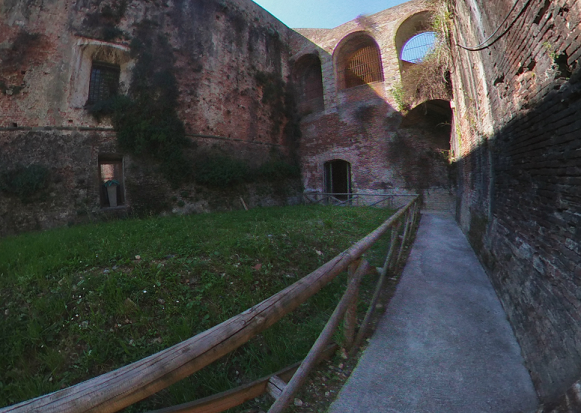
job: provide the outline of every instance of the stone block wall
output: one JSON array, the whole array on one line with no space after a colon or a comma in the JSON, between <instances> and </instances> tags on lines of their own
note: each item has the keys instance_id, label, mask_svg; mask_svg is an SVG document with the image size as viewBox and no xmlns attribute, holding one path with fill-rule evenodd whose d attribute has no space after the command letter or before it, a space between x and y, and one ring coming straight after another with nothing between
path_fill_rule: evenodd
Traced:
<instances>
[{"instance_id":1,"label":"stone block wall","mask_svg":"<svg viewBox=\"0 0 581 413\"><path fill-rule=\"evenodd\" d=\"M554 411L579 411L578 398L566 396L568 402L558 403L559 398L581 375L581 191L581 146L579 113L581 109L581 72L577 66L581 51L581 9L578 2L563 0L534 0L527 2L500 1L492 8L487 1L473 0L468 2L455 2L454 43L471 46L480 44L500 26L498 33L478 51L468 51L458 47L453 48L456 71L453 75L455 108L455 137L452 145L458 166L458 189L457 218L483 262L511 321L540 399L552 405L566 406Z\"/></svg>"},{"instance_id":2,"label":"stone block wall","mask_svg":"<svg viewBox=\"0 0 581 413\"><path fill-rule=\"evenodd\" d=\"M209 151L244 160L251 166L258 166L275 156L286 158L290 163L297 136L292 124L293 102L285 102L285 96L292 93L292 85L288 83L290 70L288 41L291 30L250 0L211 0L160 2L130 1L82 1L60 0L50 2L11 1L0 4L0 173L31 165L41 165L48 168L51 181L43 196L23 203L19 197L0 191L0 235L34 229L42 229L85 220L89 217L121 213L103 211L99 193L99 155L114 156L123 160L125 209L184 212L197 212L220 208L242 207L238 195L244 195L249 206L287 201L280 190L262 188L262 184L236 189L228 200L213 190L190 184L177 189L157 171L149 158L126 153L118 147L110 120L105 117L98 121L90 115L87 106L92 61L100 61L120 65L120 93L128 93L136 60L130 45L141 25L147 24L166 40L179 90L177 115L183 123L190 144L186 150L194 161ZM273 93L261 79L278 79L279 87ZM300 185L297 179L288 195L297 191ZM258 190L266 193L262 200L253 194ZM272 95L264 100L265 92Z\"/></svg>"}]
</instances>

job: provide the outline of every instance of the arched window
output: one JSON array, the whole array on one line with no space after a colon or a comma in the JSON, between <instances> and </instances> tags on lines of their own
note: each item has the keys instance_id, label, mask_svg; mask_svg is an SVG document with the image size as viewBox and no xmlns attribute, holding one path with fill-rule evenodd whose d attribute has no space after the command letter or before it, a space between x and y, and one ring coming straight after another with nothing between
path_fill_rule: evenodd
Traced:
<instances>
[{"instance_id":1,"label":"arched window","mask_svg":"<svg viewBox=\"0 0 581 413\"><path fill-rule=\"evenodd\" d=\"M304 114L320 111L324 109L324 95L321 62L318 56L312 54L301 57L297 62L294 69L294 77L296 88L299 111Z\"/></svg>"},{"instance_id":2,"label":"arched window","mask_svg":"<svg viewBox=\"0 0 581 413\"><path fill-rule=\"evenodd\" d=\"M357 33L344 41L338 48L336 61L338 74L339 89L346 89L375 82L384 80L381 59L381 54L378 46L374 39L364 33Z\"/></svg>"},{"instance_id":3,"label":"arched window","mask_svg":"<svg viewBox=\"0 0 581 413\"><path fill-rule=\"evenodd\" d=\"M341 194L336 196L339 199L347 199L351 191L351 166L349 162L339 159L329 161L324 164L325 172L324 176L325 182L325 193Z\"/></svg>"},{"instance_id":4,"label":"arched window","mask_svg":"<svg viewBox=\"0 0 581 413\"><path fill-rule=\"evenodd\" d=\"M414 64L420 62L434 45L436 37L431 25L433 13L429 10L414 14L403 21L396 32L395 41L396 50L400 65L400 71L403 72Z\"/></svg>"},{"instance_id":5,"label":"arched window","mask_svg":"<svg viewBox=\"0 0 581 413\"><path fill-rule=\"evenodd\" d=\"M412 63L421 63L425 57L434 48L436 40L436 32L425 32L414 36L407 41L403 47L400 57L401 60Z\"/></svg>"}]
</instances>

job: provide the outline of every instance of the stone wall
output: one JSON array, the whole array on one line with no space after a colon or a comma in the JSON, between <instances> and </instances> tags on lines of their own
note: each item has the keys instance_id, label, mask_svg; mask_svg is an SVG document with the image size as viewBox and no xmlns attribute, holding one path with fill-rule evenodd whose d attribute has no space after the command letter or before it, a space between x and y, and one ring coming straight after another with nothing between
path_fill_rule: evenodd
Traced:
<instances>
[{"instance_id":1,"label":"stone wall","mask_svg":"<svg viewBox=\"0 0 581 413\"><path fill-rule=\"evenodd\" d=\"M472 0L465 2L455 2L454 42L467 46L477 45L501 27L481 51L470 51L454 46L455 71L453 75L455 112L455 137L452 145L458 166L458 189L457 218L485 266L509 317L521 346L524 358L541 400L559 408L553 411L573 412L581 410L576 392L571 390L566 402L557 400L579 378L581 370L581 196L581 142L579 138L581 102L581 72L578 68L578 60L581 55L581 9L578 2L562 0L533 0L529 2L498 1L493 8L484 0Z\"/></svg>"},{"instance_id":2,"label":"stone wall","mask_svg":"<svg viewBox=\"0 0 581 413\"><path fill-rule=\"evenodd\" d=\"M82 1L62 0L47 2L14 1L0 3L0 173L32 165L41 165L49 169L50 183L37 197L25 201L6 191L0 191L0 235L33 229L43 229L74 222L81 222L95 216L127 213L131 210L193 212L221 208L243 207L238 196L244 195L249 206L288 201L277 183L266 190L261 182L228 191L216 191L190 183L178 188L162 176L151 157L135 155L119 148L109 118L95 119L88 111L87 103L92 61L102 61L120 66L120 93L128 93L136 60L131 45L141 26L146 25L167 43L167 51L179 90L177 114L184 125L189 145L185 150L193 163L210 152L241 159L254 168L273 158L291 161L297 137L293 123L293 102L284 98L293 93L289 78L289 29L250 0L219 1L215 0L160 2L128 1ZM100 197L99 156L115 157L123 161L123 186L125 202L121 211L105 211ZM277 79L277 88L273 91L263 79ZM295 180L288 195L296 194L301 184ZM263 197L251 195L261 191Z\"/></svg>"}]
</instances>

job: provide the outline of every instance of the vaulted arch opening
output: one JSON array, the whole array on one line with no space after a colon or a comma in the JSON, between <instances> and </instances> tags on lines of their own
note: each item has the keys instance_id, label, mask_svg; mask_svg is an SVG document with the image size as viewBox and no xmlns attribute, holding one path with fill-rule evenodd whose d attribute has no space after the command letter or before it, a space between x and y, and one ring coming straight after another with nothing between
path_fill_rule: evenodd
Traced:
<instances>
[{"instance_id":1,"label":"vaulted arch opening","mask_svg":"<svg viewBox=\"0 0 581 413\"><path fill-rule=\"evenodd\" d=\"M418 190L432 190L437 188L448 191L453 184L453 168L451 164L450 143L452 128L452 110L449 101L437 99L426 101L409 111L403 119L395 136L390 143L389 152L389 160L396 168L406 187Z\"/></svg>"},{"instance_id":2,"label":"vaulted arch opening","mask_svg":"<svg viewBox=\"0 0 581 413\"><path fill-rule=\"evenodd\" d=\"M295 85L299 112L303 115L324 110L324 94L322 73L321 62L318 56L314 54L309 54L301 57L296 63L293 70L293 77Z\"/></svg>"},{"instance_id":3,"label":"vaulted arch opening","mask_svg":"<svg viewBox=\"0 0 581 413\"><path fill-rule=\"evenodd\" d=\"M337 71L338 88L342 90L375 82L379 82L384 80L380 49L375 40L369 35L363 32L355 33L344 39L337 48L335 54L335 59Z\"/></svg>"},{"instance_id":4,"label":"vaulted arch opening","mask_svg":"<svg viewBox=\"0 0 581 413\"><path fill-rule=\"evenodd\" d=\"M430 11L424 11L415 14L406 19L399 27L396 33L395 42L396 49L400 66L400 70L403 74L407 69L420 62L435 44L436 36L433 30L432 25L433 13Z\"/></svg>"}]
</instances>

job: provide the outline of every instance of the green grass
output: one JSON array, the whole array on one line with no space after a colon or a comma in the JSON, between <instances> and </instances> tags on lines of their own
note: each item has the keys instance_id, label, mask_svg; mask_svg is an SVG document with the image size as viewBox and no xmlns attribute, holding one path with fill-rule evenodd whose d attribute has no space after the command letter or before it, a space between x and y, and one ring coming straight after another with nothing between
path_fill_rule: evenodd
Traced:
<instances>
[{"instance_id":1,"label":"green grass","mask_svg":"<svg viewBox=\"0 0 581 413\"><path fill-rule=\"evenodd\" d=\"M0 240L0 407L58 390L130 363L190 337L243 311L296 281L351 245L375 228L390 215L384 209L311 207L271 208L191 216L118 221L22 235ZM128 410L139 411L181 403L215 393L273 372L304 357L330 315L344 290L347 277L343 275L276 325L220 361ZM373 265L379 266L381 258L370 253ZM385 241L378 248L385 249Z\"/></svg>"}]
</instances>

